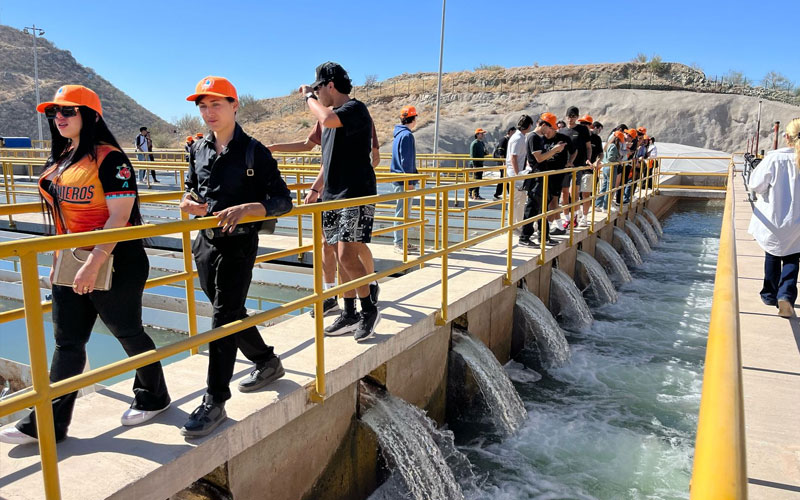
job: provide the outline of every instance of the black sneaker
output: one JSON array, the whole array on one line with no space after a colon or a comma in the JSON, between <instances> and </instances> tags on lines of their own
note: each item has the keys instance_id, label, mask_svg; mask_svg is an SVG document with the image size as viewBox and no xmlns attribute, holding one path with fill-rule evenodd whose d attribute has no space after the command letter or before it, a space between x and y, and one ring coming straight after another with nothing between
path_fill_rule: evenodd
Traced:
<instances>
[{"instance_id":1,"label":"black sneaker","mask_svg":"<svg viewBox=\"0 0 800 500\"><path fill-rule=\"evenodd\" d=\"M557 235L565 235L566 233L566 229L562 227L561 227L560 223L550 227L550 234Z\"/></svg>"},{"instance_id":2,"label":"black sneaker","mask_svg":"<svg viewBox=\"0 0 800 500\"><path fill-rule=\"evenodd\" d=\"M357 328L360 318L359 314L355 313L349 316L345 311L342 311L338 318L329 326L325 328L324 332L326 336L336 336L352 332Z\"/></svg>"},{"instance_id":3,"label":"black sneaker","mask_svg":"<svg viewBox=\"0 0 800 500\"><path fill-rule=\"evenodd\" d=\"M375 327L381 318L380 312L377 308L373 311L367 312L362 311L360 315L360 320L354 333L354 339L358 342L374 337Z\"/></svg>"},{"instance_id":4,"label":"black sneaker","mask_svg":"<svg viewBox=\"0 0 800 500\"><path fill-rule=\"evenodd\" d=\"M226 403L215 403L211 395L207 394L203 398L203 403L193 411L189 418L180 431L183 436L190 437L202 437L208 435L222 423L227 417L224 407Z\"/></svg>"},{"instance_id":5,"label":"black sneaker","mask_svg":"<svg viewBox=\"0 0 800 500\"><path fill-rule=\"evenodd\" d=\"M252 392L257 390L284 376L285 372L279 357L276 356L268 361L257 365L249 375L239 383L238 388L240 392Z\"/></svg>"},{"instance_id":6,"label":"black sneaker","mask_svg":"<svg viewBox=\"0 0 800 500\"><path fill-rule=\"evenodd\" d=\"M369 293L372 303L377 306L380 289L379 285L376 281L376 283L371 283L369 286L370 293ZM411 246L410 244L409 247Z\"/></svg>"},{"instance_id":7,"label":"black sneaker","mask_svg":"<svg viewBox=\"0 0 800 500\"><path fill-rule=\"evenodd\" d=\"M323 316L336 313L340 311L337 298L335 297L331 297L324 300L323 303ZM310 314L313 319L315 316L315 308L312 306Z\"/></svg>"},{"instance_id":8,"label":"black sneaker","mask_svg":"<svg viewBox=\"0 0 800 500\"><path fill-rule=\"evenodd\" d=\"M525 237L521 237L517 243L521 246L533 247L538 246L529 238Z\"/></svg>"}]
</instances>

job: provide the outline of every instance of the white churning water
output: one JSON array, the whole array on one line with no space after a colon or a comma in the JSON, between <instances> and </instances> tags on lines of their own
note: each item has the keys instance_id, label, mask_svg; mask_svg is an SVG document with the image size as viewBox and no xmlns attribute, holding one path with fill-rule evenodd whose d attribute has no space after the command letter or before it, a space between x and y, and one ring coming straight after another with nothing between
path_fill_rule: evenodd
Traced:
<instances>
[{"instance_id":1,"label":"white churning water","mask_svg":"<svg viewBox=\"0 0 800 500\"><path fill-rule=\"evenodd\" d=\"M645 217L640 214L636 214L635 221L647 239L650 246L652 248L656 247L658 244L659 237L651 225Z\"/></svg>"},{"instance_id":2,"label":"white churning water","mask_svg":"<svg viewBox=\"0 0 800 500\"><path fill-rule=\"evenodd\" d=\"M461 487L457 481L445 455L437 442L449 442L452 449L447 451L449 456L456 452L468 465L468 460L452 446L453 440L452 433L437 429L434 422L429 419L422 410L400 399L376 390L366 395L362 394L373 405L362 415L361 420L375 432L384 457L391 468L396 479L371 498L397 498L388 495L386 488L399 489L404 493L402 497L417 500L456 500L464 498Z\"/></svg>"},{"instance_id":3,"label":"white churning water","mask_svg":"<svg viewBox=\"0 0 800 500\"><path fill-rule=\"evenodd\" d=\"M629 234L641 256L644 256L650 253L652 249L644 235L636 225L629 220L624 221L625 232Z\"/></svg>"},{"instance_id":4,"label":"white churning water","mask_svg":"<svg viewBox=\"0 0 800 500\"><path fill-rule=\"evenodd\" d=\"M594 299L600 303L613 303L617 301L618 295L616 290L609 277L599 262L590 255L582 251L577 251L577 261L585 270L589 278L591 292Z\"/></svg>"},{"instance_id":5,"label":"white churning water","mask_svg":"<svg viewBox=\"0 0 800 500\"><path fill-rule=\"evenodd\" d=\"M552 271L550 291L550 307L551 311L555 311L560 321L566 325L578 329L588 326L593 322L592 314L585 300L572 279L566 273L553 267Z\"/></svg>"},{"instance_id":6,"label":"white churning water","mask_svg":"<svg viewBox=\"0 0 800 500\"><path fill-rule=\"evenodd\" d=\"M489 348L480 341L475 339L467 331L453 329L453 351L462 357L472 372L491 413L496 428L502 429L505 434L510 435L517 431L527 417L527 413L519 396L505 371Z\"/></svg>"},{"instance_id":7,"label":"white churning water","mask_svg":"<svg viewBox=\"0 0 800 500\"><path fill-rule=\"evenodd\" d=\"M663 236L663 229L659 220L657 216L649 209L645 208L643 212L660 238Z\"/></svg>"},{"instance_id":8,"label":"white churning water","mask_svg":"<svg viewBox=\"0 0 800 500\"><path fill-rule=\"evenodd\" d=\"M466 499L516 500L539 499L672 499L688 498L704 356L713 290L722 208L721 202L681 201L681 205L664 221L664 236L643 265L633 270L633 280L620 288L618 302L592 308L595 322L570 337L571 360L562 367L542 373L543 379L514 377L516 386L530 414L521 429L509 438L464 431L457 436L461 450L466 452L478 476L486 479L476 488L464 490Z\"/></svg>"},{"instance_id":9,"label":"white churning water","mask_svg":"<svg viewBox=\"0 0 800 500\"><path fill-rule=\"evenodd\" d=\"M639 266L643 263L642 258L633 241L621 228L615 226L613 229L613 238L618 241L625 261L628 265L628 267L635 266Z\"/></svg>"},{"instance_id":10,"label":"white churning water","mask_svg":"<svg viewBox=\"0 0 800 500\"><path fill-rule=\"evenodd\" d=\"M601 262L610 278L618 285L629 282L632 278L629 270L622 258L612 245L597 237L595 244L595 255L599 262Z\"/></svg>"},{"instance_id":11,"label":"white churning water","mask_svg":"<svg viewBox=\"0 0 800 500\"><path fill-rule=\"evenodd\" d=\"M518 289L517 294L513 327L522 331L525 339L525 347L531 349L537 349L542 366L546 369L556 368L566 363L570 356L569 346L564 332L548 309L536 295L524 289Z\"/></svg>"}]
</instances>

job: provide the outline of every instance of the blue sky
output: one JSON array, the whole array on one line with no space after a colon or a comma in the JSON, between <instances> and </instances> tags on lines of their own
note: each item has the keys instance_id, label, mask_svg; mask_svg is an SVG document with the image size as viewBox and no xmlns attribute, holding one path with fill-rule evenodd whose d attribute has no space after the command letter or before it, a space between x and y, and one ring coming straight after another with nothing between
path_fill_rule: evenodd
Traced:
<instances>
[{"instance_id":1,"label":"blue sky","mask_svg":"<svg viewBox=\"0 0 800 500\"><path fill-rule=\"evenodd\" d=\"M35 23L46 30L45 37L62 49L70 50L79 62L90 67L152 111L169 120L195 110L184 99L203 76L213 74L231 78L241 94L249 93L259 98L284 95L302 83L311 83L315 65L330 59L340 62L358 85L370 73L382 80L398 74L437 70L441 13L440 0L319 2L245 1L229 0L212 9L210 3L139 0L132 2L86 0L73 2L22 0L0 0L0 23L19 28ZM632 3L565 2L449 0L447 6L444 71L472 69L481 63L508 66L597 63L629 61L638 53L659 54L663 60L697 64L710 76L738 70L757 81L767 72L775 69L800 85L800 40L797 35L800 6L797 2L778 3L682 1ZM762 5L766 11L750 12Z\"/></svg>"}]
</instances>

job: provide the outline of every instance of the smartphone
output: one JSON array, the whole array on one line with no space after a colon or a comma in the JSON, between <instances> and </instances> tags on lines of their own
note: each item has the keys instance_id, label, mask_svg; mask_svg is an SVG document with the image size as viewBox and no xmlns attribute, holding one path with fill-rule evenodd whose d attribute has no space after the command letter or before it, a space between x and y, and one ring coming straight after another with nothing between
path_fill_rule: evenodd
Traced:
<instances>
[{"instance_id":1,"label":"smartphone","mask_svg":"<svg viewBox=\"0 0 800 500\"><path fill-rule=\"evenodd\" d=\"M197 203L205 203L205 200L193 189L189 189L188 193L191 199Z\"/></svg>"}]
</instances>

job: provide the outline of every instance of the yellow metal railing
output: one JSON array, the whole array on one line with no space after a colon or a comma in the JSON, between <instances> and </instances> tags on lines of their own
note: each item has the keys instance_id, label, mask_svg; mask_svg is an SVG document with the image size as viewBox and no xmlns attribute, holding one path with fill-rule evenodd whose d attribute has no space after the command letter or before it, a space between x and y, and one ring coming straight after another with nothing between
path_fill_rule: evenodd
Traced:
<instances>
[{"instance_id":1,"label":"yellow metal railing","mask_svg":"<svg viewBox=\"0 0 800 500\"><path fill-rule=\"evenodd\" d=\"M742 371L737 283L736 248L734 219L733 158L728 174L728 185L721 230L716 274L707 345L690 493L690 499L743 500L747 499L747 482L745 428L742 386Z\"/></svg>"},{"instance_id":2,"label":"yellow metal railing","mask_svg":"<svg viewBox=\"0 0 800 500\"><path fill-rule=\"evenodd\" d=\"M503 282L512 284L513 230L527 223L533 223L560 212L564 207L547 211L548 196L543 197L542 215L514 222L513 203L509 203L505 219L500 219L500 227L452 244L449 230L450 194L459 190L505 183L504 193L510 192L514 182L534 178L542 178L545 194L550 175L566 173L574 177L583 167L518 176L428 187L423 184L419 190L296 206L286 217L312 216L312 246L283 250L258 257L258 262L313 249L314 292L307 296L202 333L196 333L193 285L193 278L196 274L191 265L190 232L215 227L218 221L212 217L81 233L42 237L0 243L0 258L19 257L25 309L14 314L24 314L27 331L33 383L33 391L10 396L0 402L0 417L31 406L35 406L43 477L47 499L60 499L60 492L51 401L55 398L187 350L196 353L199 346L304 307L313 306L315 310L315 342L316 358L315 383L307 388L310 400L321 403L326 396L322 302L326 299L360 287L378 279L419 266L434 259L441 259L442 275L441 285L442 295L441 308L436 314L436 322L442 324L448 322L448 260L451 254L501 235L507 236L507 267ZM148 280L149 287L183 280L186 291L189 338L97 368L55 383L49 383L43 317L46 303L41 301L37 259L39 253L71 248L155 237L177 233L181 234L185 270L181 273ZM407 208L413 198L420 198L420 219L410 219L407 209L402 216L404 224L381 229L386 232L420 227L420 255L388 269L324 290L322 284L322 211L352 206L393 202L403 199ZM652 197L657 190L658 165L648 173L640 162L622 164L649 175L640 175L606 192L598 193L595 186L589 200L594 206L597 196L610 196L628 186L638 187L638 197L634 191L627 205L628 210ZM424 245L426 238L425 208L427 197L436 197L436 242L432 251L426 253ZM0 216L40 209L37 202L23 206L0 206ZM142 201L163 201L175 196L175 192L141 196ZM577 187L573 181L573 202L565 206L572 212L587 200L577 200ZM611 210L605 215L607 222L626 213L624 204L616 214ZM542 238L539 262L544 262L547 242ZM14 320L14 315L0 315L0 321ZM573 244L573 228L570 224L569 245ZM595 218L593 214L590 231L594 231ZM248 217L243 222L262 220Z\"/></svg>"}]
</instances>

